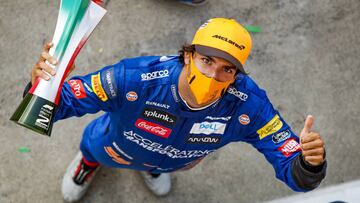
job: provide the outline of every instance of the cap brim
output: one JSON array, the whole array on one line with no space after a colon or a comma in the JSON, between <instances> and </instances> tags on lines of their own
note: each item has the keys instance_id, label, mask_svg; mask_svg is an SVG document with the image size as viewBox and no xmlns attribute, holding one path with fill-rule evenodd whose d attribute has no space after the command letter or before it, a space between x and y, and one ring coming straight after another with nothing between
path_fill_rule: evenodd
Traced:
<instances>
[{"instance_id":1,"label":"cap brim","mask_svg":"<svg viewBox=\"0 0 360 203\"><path fill-rule=\"evenodd\" d=\"M231 55L219 49L214 48L206 46L200 45L195 45L195 50L202 55L209 56L219 57L224 59L231 63L235 66L241 71L239 72L245 73L245 71L242 64L234 57Z\"/></svg>"}]
</instances>

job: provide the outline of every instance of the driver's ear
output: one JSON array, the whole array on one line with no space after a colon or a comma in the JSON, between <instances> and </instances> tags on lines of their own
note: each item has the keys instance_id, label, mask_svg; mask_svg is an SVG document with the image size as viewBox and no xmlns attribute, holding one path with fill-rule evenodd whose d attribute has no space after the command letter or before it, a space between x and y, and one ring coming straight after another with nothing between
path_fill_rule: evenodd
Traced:
<instances>
[{"instance_id":1,"label":"driver's ear","mask_svg":"<svg viewBox=\"0 0 360 203\"><path fill-rule=\"evenodd\" d=\"M193 53L189 52L185 52L184 55L184 63L185 65L189 65L190 63L190 55Z\"/></svg>"}]
</instances>

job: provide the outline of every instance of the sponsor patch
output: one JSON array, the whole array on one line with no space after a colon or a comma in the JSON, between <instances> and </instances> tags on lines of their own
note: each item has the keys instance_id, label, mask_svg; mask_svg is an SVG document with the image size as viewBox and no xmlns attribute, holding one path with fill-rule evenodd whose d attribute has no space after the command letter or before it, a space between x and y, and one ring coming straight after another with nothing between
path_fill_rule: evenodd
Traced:
<instances>
[{"instance_id":1,"label":"sponsor patch","mask_svg":"<svg viewBox=\"0 0 360 203\"><path fill-rule=\"evenodd\" d=\"M207 134L205 135L214 134L223 134L225 130L226 126L226 124L218 122L204 122L200 123L194 123L190 131L190 134Z\"/></svg>"},{"instance_id":2,"label":"sponsor patch","mask_svg":"<svg viewBox=\"0 0 360 203\"><path fill-rule=\"evenodd\" d=\"M205 156L217 150L206 150L208 149L200 150L182 150L175 148L174 147L170 145L166 145L151 141L132 131L123 131L123 136L128 140L135 143L139 146L149 151L157 153L162 155L167 156L173 159L184 158L196 158ZM159 168L156 169L160 170Z\"/></svg>"},{"instance_id":3,"label":"sponsor patch","mask_svg":"<svg viewBox=\"0 0 360 203\"><path fill-rule=\"evenodd\" d=\"M229 87L227 91L229 93L239 98L240 100L245 101L247 100L248 96L248 95L242 92L237 90L237 89L233 87Z\"/></svg>"},{"instance_id":4,"label":"sponsor patch","mask_svg":"<svg viewBox=\"0 0 360 203\"><path fill-rule=\"evenodd\" d=\"M92 88L95 94L96 94L98 98L104 102L108 100L108 98L102 86L100 77L100 73L96 74L98 75L92 75L91 78Z\"/></svg>"},{"instance_id":5,"label":"sponsor patch","mask_svg":"<svg viewBox=\"0 0 360 203\"><path fill-rule=\"evenodd\" d=\"M138 118L135 124L135 126L138 128L155 135L164 138L168 138L172 130L170 129L149 121L148 121Z\"/></svg>"},{"instance_id":6,"label":"sponsor patch","mask_svg":"<svg viewBox=\"0 0 360 203\"><path fill-rule=\"evenodd\" d=\"M115 143L117 142L112 142L112 144L115 148L116 149L123 155L128 158L128 159L133 160L133 158L127 154L122 150L121 150L117 144Z\"/></svg>"},{"instance_id":7,"label":"sponsor patch","mask_svg":"<svg viewBox=\"0 0 360 203\"><path fill-rule=\"evenodd\" d=\"M131 163L125 160L118 155L113 149L114 148L107 146L109 147L104 147L105 152L112 158L112 160L120 164L125 165L130 165Z\"/></svg>"},{"instance_id":8,"label":"sponsor patch","mask_svg":"<svg viewBox=\"0 0 360 203\"><path fill-rule=\"evenodd\" d=\"M171 86L172 97L173 96L175 102L179 102L180 101L176 92L176 86L177 85L173 84Z\"/></svg>"},{"instance_id":9,"label":"sponsor patch","mask_svg":"<svg viewBox=\"0 0 360 203\"><path fill-rule=\"evenodd\" d=\"M287 130L283 131L273 135L272 137L272 141L275 143L279 143L289 138L291 134L290 130Z\"/></svg>"},{"instance_id":10,"label":"sponsor patch","mask_svg":"<svg viewBox=\"0 0 360 203\"><path fill-rule=\"evenodd\" d=\"M86 89L90 92L92 93L93 91L89 86L88 84L84 82L83 84Z\"/></svg>"},{"instance_id":11,"label":"sponsor patch","mask_svg":"<svg viewBox=\"0 0 360 203\"><path fill-rule=\"evenodd\" d=\"M149 105L163 108L168 109L170 108L170 106L166 104L159 103L151 101L146 101L146 105Z\"/></svg>"},{"instance_id":12,"label":"sponsor patch","mask_svg":"<svg viewBox=\"0 0 360 203\"><path fill-rule=\"evenodd\" d=\"M106 93L109 98L113 98L117 97L118 91L117 86L114 75L114 68L111 68L106 70L101 74L102 80L106 83L102 85Z\"/></svg>"},{"instance_id":13,"label":"sponsor patch","mask_svg":"<svg viewBox=\"0 0 360 203\"><path fill-rule=\"evenodd\" d=\"M225 117L216 117L208 116L204 119L213 120L218 120L229 121L231 118L231 116Z\"/></svg>"},{"instance_id":14,"label":"sponsor patch","mask_svg":"<svg viewBox=\"0 0 360 203\"><path fill-rule=\"evenodd\" d=\"M145 73L141 74L141 81L147 81L160 78L168 77L169 76L169 72L166 68L165 70L154 71L149 73Z\"/></svg>"},{"instance_id":15,"label":"sponsor patch","mask_svg":"<svg viewBox=\"0 0 360 203\"><path fill-rule=\"evenodd\" d=\"M276 114L267 124L257 131L258 134L260 139L262 139L267 136L276 132L279 130L280 130L283 125L282 121L281 121L279 116Z\"/></svg>"},{"instance_id":16,"label":"sponsor patch","mask_svg":"<svg viewBox=\"0 0 360 203\"><path fill-rule=\"evenodd\" d=\"M172 59L176 56L169 56L171 57L167 56L161 56L159 60L160 62L164 62Z\"/></svg>"},{"instance_id":17,"label":"sponsor patch","mask_svg":"<svg viewBox=\"0 0 360 203\"><path fill-rule=\"evenodd\" d=\"M244 114L243 114L239 116L239 120L240 124L244 125L248 125L250 123L250 119L248 115Z\"/></svg>"},{"instance_id":18,"label":"sponsor patch","mask_svg":"<svg viewBox=\"0 0 360 203\"><path fill-rule=\"evenodd\" d=\"M151 120L154 120L166 125L174 126L177 118L173 115L169 113L159 110L151 108L145 108L142 114L142 116Z\"/></svg>"},{"instance_id":19,"label":"sponsor patch","mask_svg":"<svg viewBox=\"0 0 360 203\"><path fill-rule=\"evenodd\" d=\"M79 99L86 98L87 96L82 83L81 80L69 80L68 82L71 88L72 92L77 99Z\"/></svg>"},{"instance_id":20,"label":"sponsor patch","mask_svg":"<svg viewBox=\"0 0 360 203\"><path fill-rule=\"evenodd\" d=\"M187 140L187 143L200 144L218 144L220 141L220 137L218 136L189 136Z\"/></svg>"},{"instance_id":21,"label":"sponsor patch","mask_svg":"<svg viewBox=\"0 0 360 203\"><path fill-rule=\"evenodd\" d=\"M289 139L283 144L283 145L278 148L278 150L282 152L285 157L288 157L295 152L300 151L301 151L301 148L299 143L293 138Z\"/></svg>"},{"instance_id":22,"label":"sponsor patch","mask_svg":"<svg viewBox=\"0 0 360 203\"><path fill-rule=\"evenodd\" d=\"M137 93L133 91L129 92L126 94L126 96L127 100L130 101L136 101L138 97Z\"/></svg>"}]
</instances>

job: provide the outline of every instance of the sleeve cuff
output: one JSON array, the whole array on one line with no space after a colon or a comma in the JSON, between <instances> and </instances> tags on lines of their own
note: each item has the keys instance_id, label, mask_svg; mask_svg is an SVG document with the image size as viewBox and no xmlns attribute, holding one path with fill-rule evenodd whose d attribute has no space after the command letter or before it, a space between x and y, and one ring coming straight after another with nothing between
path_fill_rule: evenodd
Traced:
<instances>
[{"instance_id":1,"label":"sleeve cuff","mask_svg":"<svg viewBox=\"0 0 360 203\"><path fill-rule=\"evenodd\" d=\"M298 187L306 190L310 190L314 189L319 186L321 182L324 178L326 174L327 163L325 160L321 165L317 166L306 165L306 164L303 160L301 153L300 155L295 158L292 163L292 173L294 180Z\"/></svg>"}]
</instances>

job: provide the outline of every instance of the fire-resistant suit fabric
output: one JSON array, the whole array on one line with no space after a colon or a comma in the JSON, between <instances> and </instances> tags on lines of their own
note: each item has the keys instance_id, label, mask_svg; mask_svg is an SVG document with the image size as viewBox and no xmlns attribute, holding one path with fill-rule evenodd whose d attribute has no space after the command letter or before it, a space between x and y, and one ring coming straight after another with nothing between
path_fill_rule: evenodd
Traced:
<instances>
[{"instance_id":1,"label":"fire-resistant suit fabric","mask_svg":"<svg viewBox=\"0 0 360 203\"><path fill-rule=\"evenodd\" d=\"M149 171L153 173L171 172L183 168L213 152L229 143L240 141L249 143L265 156L275 169L276 177L284 182L295 191L307 191L318 186L325 175L326 165L317 173L307 171L300 163L301 151L298 138L271 104L265 93L249 76L239 75L235 81L218 101L205 109L196 111L189 109L181 98L178 91L178 81L183 65L177 56L148 56L130 59L126 59L95 72L84 76L74 77L65 82L62 89L60 102L55 115L55 120L59 120L74 116L81 116L88 113L105 112L104 114L90 123L84 131L80 148L86 159L91 162L96 162L107 166ZM301 182L307 178L311 182Z\"/></svg>"}]
</instances>

